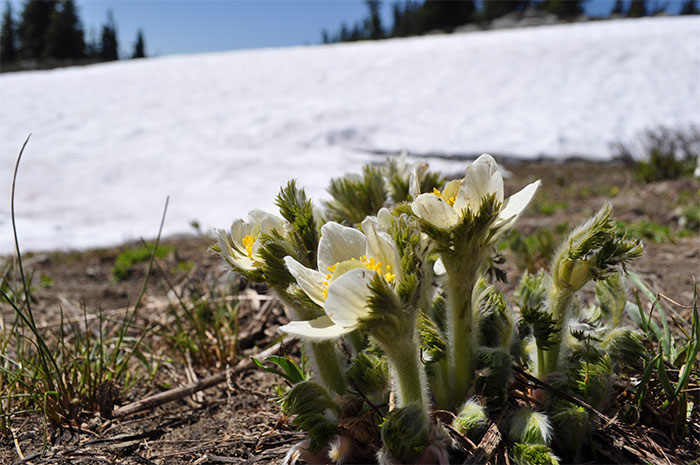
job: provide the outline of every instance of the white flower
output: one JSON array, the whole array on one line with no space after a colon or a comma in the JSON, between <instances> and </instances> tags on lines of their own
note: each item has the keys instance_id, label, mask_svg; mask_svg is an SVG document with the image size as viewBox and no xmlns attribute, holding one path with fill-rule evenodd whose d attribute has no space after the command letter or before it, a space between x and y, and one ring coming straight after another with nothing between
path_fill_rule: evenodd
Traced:
<instances>
[{"instance_id":1,"label":"white flower","mask_svg":"<svg viewBox=\"0 0 700 465\"><path fill-rule=\"evenodd\" d=\"M285 231L285 222L276 216L260 210L251 210L247 223L241 219L235 220L231 226L230 237L224 229L217 231L219 244L222 256L233 266L245 271L253 271L261 266L261 260L259 253L260 243L259 239L261 234L270 234L273 230L281 233Z\"/></svg>"},{"instance_id":2,"label":"white flower","mask_svg":"<svg viewBox=\"0 0 700 465\"><path fill-rule=\"evenodd\" d=\"M364 232L332 222L326 223L322 228L318 251L318 270L309 269L290 256L285 257L285 262L290 272L301 288L314 302L323 307L326 314L312 321L294 321L280 328L284 332L307 339L322 340L336 338L352 331L358 327L362 318L369 315L368 300L371 294L369 287L371 280L379 273L389 284L394 282L400 270L397 268L398 254L392 240L388 234L379 230L378 220L367 217L361 224Z\"/></svg>"},{"instance_id":3,"label":"white flower","mask_svg":"<svg viewBox=\"0 0 700 465\"><path fill-rule=\"evenodd\" d=\"M494 194L497 201L503 202L494 226L508 226L514 222L531 200L540 184L539 180L530 184L504 201L504 192L502 175L492 155L484 154L467 167L464 179L450 181L442 192L435 189L433 193L418 194L412 205L412 210L416 216L441 229L449 230L456 226L462 220L464 210L473 213L478 212L484 199L488 196Z\"/></svg>"}]
</instances>

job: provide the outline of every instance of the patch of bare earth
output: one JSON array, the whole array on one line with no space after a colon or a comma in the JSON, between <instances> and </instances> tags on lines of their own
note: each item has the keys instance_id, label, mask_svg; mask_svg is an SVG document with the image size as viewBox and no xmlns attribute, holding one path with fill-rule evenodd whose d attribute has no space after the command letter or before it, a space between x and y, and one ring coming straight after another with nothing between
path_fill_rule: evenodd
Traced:
<instances>
[{"instance_id":1,"label":"patch of bare earth","mask_svg":"<svg viewBox=\"0 0 700 465\"><path fill-rule=\"evenodd\" d=\"M282 380L255 368L231 369L275 342L278 327L287 321L279 302L265 300L263 289L255 288L242 302L238 313L239 343L237 358L231 361L229 374L209 388L194 394L182 395L160 405L108 419L95 412L85 410L76 424L45 428L41 414L19 415L12 418L13 436L0 438L0 464L25 463L80 464L172 464L237 463L266 464L279 463L291 445L301 440L303 435L292 430L276 404L274 387ZM533 163L507 166L512 175L505 183L510 194L534 179L544 180L538 199L543 202L565 202L565 207L542 213L530 209L519 221L518 230L526 234L566 222L573 227L596 211L608 200L613 204L616 218L632 222L645 218L679 231L678 200L684 196L698 201L699 180L687 179L644 185L638 184L623 166L578 162L558 165ZM81 321L85 313L92 319L99 309L104 315L121 316L132 307L144 281L146 264L137 264L122 282L112 280L110 271L120 251L137 243L101 250L29 254L23 263L34 275L34 311L38 326L51 327L59 321L60 309L74 321ZM207 280L227 273L220 259L207 250L212 240L205 237L175 237L163 242L174 247L174 252L159 261L165 273L153 272L136 321L144 327L162 328L172 323L168 301L172 300L171 285L181 289L192 279ZM692 300L692 278L700 269L700 236L694 235L661 243L645 242L646 254L630 266L659 292L687 307ZM166 352L170 345L150 346L164 361L152 382L133 365L141 380L118 396L113 406L115 413L143 399L227 372L227 367L188 361L176 354ZM512 287L522 273L509 263L506 267ZM0 308L5 326L13 321L12 309L3 304ZM182 261L192 265L187 272L173 272ZM295 355L298 351L297 345L291 343L285 348ZM689 314L688 308L678 307L678 312L686 318Z\"/></svg>"}]
</instances>

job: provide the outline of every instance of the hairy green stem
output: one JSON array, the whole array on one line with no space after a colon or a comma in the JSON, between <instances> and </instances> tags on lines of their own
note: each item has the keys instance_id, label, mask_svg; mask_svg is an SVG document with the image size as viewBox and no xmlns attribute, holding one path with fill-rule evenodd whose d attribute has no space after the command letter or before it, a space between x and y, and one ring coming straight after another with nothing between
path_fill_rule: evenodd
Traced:
<instances>
[{"instance_id":1,"label":"hairy green stem","mask_svg":"<svg viewBox=\"0 0 700 465\"><path fill-rule=\"evenodd\" d=\"M399 341L391 347L384 347L391 366L396 377L399 391L399 406L402 407L410 403L417 403L422 406L427 414L429 413L429 404L427 394L427 382L423 367L420 358L420 348L418 343L411 340L407 341Z\"/></svg>"},{"instance_id":2,"label":"hairy green stem","mask_svg":"<svg viewBox=\"0 0 700 465\"><path fill-rule=\"evenodd\" d=\"M474 351L472 296L473 290L476 280L476 272L469 272L459 275L449 276L448 299L448 313L447 318L449 347L448 352L448 364L453 375L452 380L452 392L450 408L455 408L467 398L467 392L473 381Z\"/></svg>"},{"instance_id":3,"label":"hairy green stem","mask_svg":"<svg viewBox=\"0 0 700 465\"><path fill-rule=\"evenodd\" d=\"M337 350L333 341L323 341L319 342L304 342L306 351L322 382L328 388L339 394L344 394L347 389L346 381L339 360ZM314 319L319 316L317 310L298 306L293 304L293 300L289 296L284 290L275 287L275 290L286 307L293 313L292 318L296 320L306 321Z\"/></svg>"},{"instance_id":4,"label":"hairy green stem","mask_svg":"<svg viewBox=\"0 0 700 465\"><path fill-rule=\"evenodd\" d=\"M344 394L347 388L345 378L340 366L335 346L333 341L322 341L320 342L312 342L308 343L310 350L306 352L311 354L313 364L317 370L324 385L331 389L338 394Z\"/></svg>"},{"instance_id":5,"label":"hairy green stem","mask_svg":"<svg viewBox=\"0 0 700 465\"><path fill-rule=\"evenodd\" d=\"M348 338L355 352L358 353L362 351L365 347L364 346L363 334L361 330L358 329L351 332L348 336Z\"/></svg>"},{"instance_id":6,"label":"hairy green stem","mask_svg":"<svg viewBox=\"0 0 700 465\"><path fill-rule=\"evenodd\" d=\"M546 350L539 347L537 349L537 365L538 375L541 377L545 371L544 368L546 364Z\"/></svg>"},{"instance_id":7,"label":"hairy green stem","mask_svg":"<svg viewBox=\"0 0 700 465\"><path fill-rule=\"evenodd\" d=\"M574 296L574 292L566 289L560 289L554 288L550 310L552 315L556 322L557 336L555 340L548 349L544 352L544 363L541 365L538 364L539 377L542 378L551 373L557 371L561 348L563 326L568 317L568 310L571 305Z\"/></svg>"}]
</instances>

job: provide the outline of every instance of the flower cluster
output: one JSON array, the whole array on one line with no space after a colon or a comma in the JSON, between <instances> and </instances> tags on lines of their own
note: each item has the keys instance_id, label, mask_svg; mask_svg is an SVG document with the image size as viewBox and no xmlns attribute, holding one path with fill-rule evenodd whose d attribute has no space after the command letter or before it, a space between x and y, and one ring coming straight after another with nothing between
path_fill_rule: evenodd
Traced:
<instances>
[{"instance_id":1,"label":"flower cluster","mask_svg":"<svg viewBox=\"0 0 700 465\"><path fill-rule=\"evenodd\" d=\"M375 459L382 463L448 463L460 454L442 422L431 412L449 409L454 415L453 429L477 442L492 422L502 420L514 446L511 456L518 463L558 463L551 447L575 455L583 442L560 445L552 427L586 423L571 403L548 400L535 406L519 405L511 397L514 363L545 377L556 376L572 379L572 393L602 407L609 400L606 393L585 384L597 375L597 386L607 386L615 371L638 363L644 349L636 332L619 325L626 298L616 268L641 253L641 245L615 234L608 205L589 222L575 230L559 251L550 274L525 275L515 296L520 312L515 312L495 283L490 283L486 272L502 232L512 227L537 192L540 182L533 182L506 199L503 177L494 158L485 153L467 167L463 178L444 182L423 163L409 165L405 159L389 160L384 167L365 167L364 176L333 179L325 212L317 210L293 181L282 189L277 199L281 217L254 210L247 221L236 220L229 232L221 231L215 249L233 269L254 281L267 283L286 305L291 321L279 330L302 341L313 367L313 378L297 382L282 398L281 406L297 427L307 432L309 438L292 449L285 460L290 463L300 457L317 463L367 462ZM598 281L601 305L583 312L574 294L589 281ZM510 408L512 415L495 415ZM585 438L585 427L578 436Z\"/></svg>"}]
</instances>

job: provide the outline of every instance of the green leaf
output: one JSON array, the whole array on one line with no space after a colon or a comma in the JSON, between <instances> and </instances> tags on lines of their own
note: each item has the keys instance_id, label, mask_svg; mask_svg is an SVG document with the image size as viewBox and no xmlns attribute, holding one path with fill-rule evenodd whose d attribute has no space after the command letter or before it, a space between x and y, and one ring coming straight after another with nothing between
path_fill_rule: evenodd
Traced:
<instances>
[{"instance_id":1,"label":"green leaf","mask_svg":"<svg viewBox=\"0 0 700 465\"><path fill-rule=\"evenodd\" d=\"M293 384L303 381L307 378L301 369L294 361L290 359L285 357L275 356L271 356L266 358L266 360L276 364L281 367L284 371L288 380Z\"/></svg>"},{"instance_id":2,"label":"green leaf","mask_svg":"<svg viewBox=\"0 0 700 465\"><path fill-rule=\"evenodd\" d=\"M264 366L259 360L254 357L250 357L256 365L264 370L265 372L277 375L283 378L291 384L289 385L294 385L308 378L308 374L304 373L300 367L292 360L286 357L272 356L265 359L267 361L273 363L283 370Z\"/></svg>"},{"instance_id":3,"label":"green leaf","mask_svg":"<svg viewBox=\"0 0 700 465\"><path fill-rule=\"evenodd\" d=\"M675 390L669 379L666 371L664 362L662 354L660 352L660 356L657 360L657 369L659 380L664 391L668 398L668 401L673 401L676 396Z\"/></svg>"},{"instance_id":4,"label":"green leaf","mask_svg":"<svg viewBox=\"0 0 700 465\"><path fill-rule=\"evenodd\" d=\"M363 170L363 176L351 175L331 180L328 191L334 199L325 203L331 218L336 221L347 224L360 224L366 216L375 215L385 204L388 194L385 189L384 178L380 169L371 165L364 165Z\"/></svg>"},{"instance_id":5,"label":"green leaf","mask_svg":"<svg viewBox=\"0 0 700 465\"><path fill-rule=\"evenodd\" d=\"M661 357L657 354L646 366L642 375L640 382L635 391L635 395L637 398L637 403L638 409L642 407L646 391L646 387L651 377L654 368L658 362Z\"/></svg>"}]
</instances>

